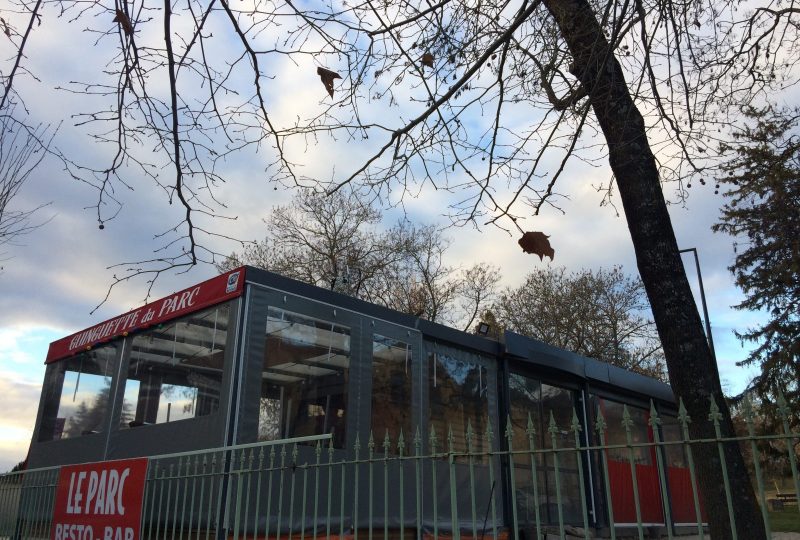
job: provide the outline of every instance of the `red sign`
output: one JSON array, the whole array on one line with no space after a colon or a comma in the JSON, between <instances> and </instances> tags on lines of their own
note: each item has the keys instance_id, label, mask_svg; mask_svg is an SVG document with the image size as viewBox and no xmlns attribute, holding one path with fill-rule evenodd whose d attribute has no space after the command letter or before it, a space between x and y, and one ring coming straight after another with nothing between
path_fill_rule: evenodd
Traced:
<instances>
[{"instance_id":1,"label":"red sign","mask_svg":"<svg viewBox=\"0 0 800 540\"><path fill-rule=\"evenodd\" d=\"M50 540L139 540L143 498L148 462L147 458L134 459L65 466L61 468L56 494Z\"/></svg>"},{"instance_id":2,"label":"red sign","mask_svg":"<svg viewBox=\"0 0 800 540\"><path fill-rule=\"evenodd\" d=\"M51 363L90 348L97 344L142 328L157 324L188 314L241 295L244 287L245 271L243 267L216 277L146 305L121 316L111 319L87 329L51 343L45 363Z\"/></svg>"}]
</instances>

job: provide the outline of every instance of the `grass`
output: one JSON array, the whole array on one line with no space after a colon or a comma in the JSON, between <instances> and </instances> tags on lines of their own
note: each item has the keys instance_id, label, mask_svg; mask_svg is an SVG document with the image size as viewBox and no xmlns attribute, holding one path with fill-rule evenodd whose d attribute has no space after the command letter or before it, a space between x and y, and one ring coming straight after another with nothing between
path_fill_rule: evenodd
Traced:
<instances>
[{"instance_id":1,"label":"grass","mask_svg":"<svg viewBox=\"0 0 800 540\"><path fill-rule=\"evenodd\" d=\"M772 532L800 532L800 512L796 505L789 505L782 510L774 511L769 511L769 517Z\"/></svg>"}]
</instances>

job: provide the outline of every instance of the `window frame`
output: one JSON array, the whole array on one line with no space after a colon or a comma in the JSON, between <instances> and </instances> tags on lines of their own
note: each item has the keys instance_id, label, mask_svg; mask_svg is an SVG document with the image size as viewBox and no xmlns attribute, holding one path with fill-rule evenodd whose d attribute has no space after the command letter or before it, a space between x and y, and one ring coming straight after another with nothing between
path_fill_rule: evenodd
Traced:
<instances>
[{"instance_id":1,"label":"window frame","mask_svg":"<svg viewBox=\"0 0 800 540\"><path fill-rule=\"evenodd\" d=\"M125 348L123 340L114 340L95 347L91 349L47 365L40 400L40 408L37 419L33 439L36 443L62 443L66 441L84 440L91 437L100 438L107 438L113 427L112 417L115 408L116 394L121 357L124 353ZM110 389L101 424L101 429L94 433L88 433L66 438L43 438L47 432L53 432L63 396L63 391L67 365L84 355L108 348L115 348L114 354L108 359L109 365L109 374L105 375L110 381Z\"/></svg>"},{"instance_id":2,"label":"window frame","mask_svg":"<svg viewBox=\"0 0 800 540\"><path fill-rule=\"evenodd\" d=\"M165 321L161 324L175 327L193 317L197 317L201 313L219 309L224 306L228 306L229 312L222 360L218 402L216 410L209 414L176 420L168 422L160 422L133 427L121 427L121 420L125 392L131 367L131 360L134 340L154 331L157 327L144 328L126 337L123 357L119 365L119 372L115 395L114 412L111 422L113 431L119 433L126 433L147 428L147 432L155 426L173 425L178 422L195 422L205 418L217 418L221 412L227 409L229 400L230 382L236 340L239 299L235 298L230 300L212 305L183 316Z\"/></svg>"}]
</instances>

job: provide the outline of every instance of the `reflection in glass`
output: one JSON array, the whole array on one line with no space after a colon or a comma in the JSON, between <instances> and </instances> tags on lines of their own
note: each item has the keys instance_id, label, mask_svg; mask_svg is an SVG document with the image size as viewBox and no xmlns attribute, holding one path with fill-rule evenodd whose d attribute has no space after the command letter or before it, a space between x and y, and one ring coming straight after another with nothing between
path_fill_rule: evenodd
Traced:
<instances>
[{"instance_id":1,"label":"reflection in glass","mask_svg":"<svg viewBox=\"0 0 800 540\"><path fill-rule=\"evenodd\" d=\"M574 452L558 452L558 467L554 452L542 452L540 450L558 448L575 448L574 432L570 431L576 394L570 390L538 382L539 381L512 372L509 376L510 416L512 422L514 451L529 451L515 455L515 484L517 492L517 509L520 520L531 523L535 522L535 501L533 484L535 468L540 519L549 523L556 523L558 519L558 496L556 486L556 473L560 482L561 496L561 509L565 523L580 523L582 518L581 501L582 488L579 481L577 458ZM551 414L556 428L552 432L550 426ZM540 452L530 453L531 445ZM529 430L529 419L533 430Z\"/></svg>"},{"instance_id":2,"label":"reflection in glass","mask_svg":"<svg viewBox=\"0 0 800 540\"><path fill-rule=\"evenodd\" d=\"M401 429L406 442L410 442L414 435L412 431L412 354L409 344L376 334L373 338L372 392L372 409L371 430L379 450L383 449L382 443L387 432L392 443L390 453L397 453L397 442Z\"/></svg>"},{"instance_id":3,"label":"reflection in glass","mask_svg":"<svg viewBox=\"0 0 800 540\"><path fill-rule=\"evenodd\" d=\"M346 405L348 374L350 359L350 331L347 327L271 307L268 312L266 350L263 364L258 433L258 440L264 440L332 433L334 447L341 448L345 446Z\"/></svg>"},{"instance_id":4,"label":"reflection in glass","mask_svg":"<svg viewBox=\"0 0 800 540\"><path fill-rule=\"evenodd\" d=\"M694 504L694 490L691 473L688 467L688 460L684 444L665 444L663 453L666 470L667 482L670 494L671 516L674 522L683 524L696 523L697 519ZM667 443L672 442L683 441L683 436L682 428L676 416L661 415L662 440ZM701 497L700 501L701 513L701 520L705 519L705 511Z\"/></svg>"},{"instance_id":5,"label":"reflection in glass","mask_svg":"<svg viewBox=\"0 0 800 540\"><path fill-rule=\"evenodd\" d=\"M660 523L664 521L658 473L655 463L655 451L652 429L649 425L649 411L627 404L630 422L626 421L624 413L626 405L609 400L598 398L597 402L607 424L606 445L623 445L619 448L612 448L607 451L606 465L609 473L611 497L615 520L620 523L634 523L640 518L645 523ZM639 500L639 517L635 510L637 496ZM628 442L627 424L632 447L625 447Z\"/></svg>"},{"instance_id":6,"label":"reflection in glass","mask_svg":"<svg viewBox=\"0 0 800 540\"><path fill-rule=\"evenodd\" d=\"M624 404L606 400L600 400L600 406L608 426L605 442L609 445L627 445L626 433L623 427L624 423ZM635 444L650 443L649 427L648 423L649 415L646 410L628 405L628 412L633 423L630 427L631 442ZM632 448L634 464L647 465L653 465L651 449L647 447L640 446ZM629 449L623 448L608 449L608 459L612 461L628 463L629 459Z\"/></svg>"},{"instance_id":7,"label":"reflection in glass","mask_svg":"<svg viewBox=\"0 0 800 540\"><path fill-rule=\"evenodd\" d=\"M682 468L687 467L687 462L685 452L684 444L670 444L664 446L665 462L666 467L677 467ZM683 439L681 427L676 417L667 415L662 415L662 440L666 442L682 441Z\"/></svg>"},{"instance_id":8,"label":"reflection in glass","mask_svg":"<svg viewBox=\"0 0 800 540\"><path fill-rule=\"evenodd\" d=\"M123 428L171 422L214 414L219 408L225 349L230 312L230 303L222 305L190 315L172 323L161 325L136 335L132 341L128 373L123 396L123 408L119 425Z\"/></svg>"},{"instance_id":9,"label":"reflection in glass","mask_svg":"<svg viewBox=\"0 0 800 540\"><path fill-rule=\"evenodd\" d=\"M479 364L441 353L430 353L429 358L431 387L430 388L430 427L435 430L440 441L445 445L447 440L448 430L452 430L453 438L453 447L456 452L468 452L467 430L470 425L474 433L472 449L472 453L482 453L490 450L486 444L486 431L489 426L487 369ZM476 461L488 461L487 456L475 457Z\"/></svg>"},{"instance_id":10,"label":"reflection in glass","mask_svg":"<svg viewBox=\"0 0 800 540\"><path fill-rule=\"evenodd\" d=\"M76 437L100 432L104 430L113 373L116 362L117 348L113 345L107 345L59 362L57 374L53 381L51 391L46 399L50 401L58 399L58 407L54 417L44 419L40 440L56 440ZM55 410L54 404L45 406L45 410ZM60 383L60 391L56 388Z\"/></svg>"}]
</instances>

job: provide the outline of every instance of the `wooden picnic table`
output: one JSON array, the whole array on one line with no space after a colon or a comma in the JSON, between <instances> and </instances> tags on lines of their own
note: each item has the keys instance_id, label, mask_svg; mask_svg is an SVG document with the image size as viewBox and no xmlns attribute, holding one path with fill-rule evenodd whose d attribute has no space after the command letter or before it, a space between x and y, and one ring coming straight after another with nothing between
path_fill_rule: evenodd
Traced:
<instances>
[{"instance_id":1,"label":"wooden picnic table","mask_svg":"<svg viewBox=\"0 0 800 540\"><path fill-rule=\"evenodd\" d=\"M797 493L775 493L774 498L768 499L768 504L771 510L782 510L787 503L797 503Z\"/></svg>"}]
</instances>

